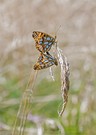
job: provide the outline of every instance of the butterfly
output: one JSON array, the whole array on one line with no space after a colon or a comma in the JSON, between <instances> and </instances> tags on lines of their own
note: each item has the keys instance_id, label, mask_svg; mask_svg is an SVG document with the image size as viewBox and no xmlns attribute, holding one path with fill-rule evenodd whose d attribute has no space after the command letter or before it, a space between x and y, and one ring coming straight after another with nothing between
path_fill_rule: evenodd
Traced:
<instances>
[{"instance_id":1,"label":"butterfly","mask_svg":"<svg viewBox=\"0 0 96 135\"><path fill-rule=\"evenodd\" d=\"M52 57L49 53L48 51L46 54L42 53L40 53L40 55L38 59L38 60L34 66L34 70L39 70L47 68L53 65L57 65L56 66L58 65L57 59L54 57Z\"/></svg>"},{"instance_id":2,"label":"butterfly","mask_svg":"<svg viewBox=\"0 0 96 135\"><path fill-rule=\"evenodd\" d=\"M49 51L51 48L53 44L57 43L56 38L56 37L57 36L53 37L43 32L35 31L33 31L32 37L33 37L36 43L36 47L39 51L44 53Z\"/></svg>"}]
</instances>

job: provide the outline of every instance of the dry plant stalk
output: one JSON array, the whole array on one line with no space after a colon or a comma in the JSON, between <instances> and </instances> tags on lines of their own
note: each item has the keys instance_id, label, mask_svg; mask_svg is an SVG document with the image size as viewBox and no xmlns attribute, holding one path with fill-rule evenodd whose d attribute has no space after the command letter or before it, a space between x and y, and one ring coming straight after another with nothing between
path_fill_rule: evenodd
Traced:
<instances>
[{"instance_id":1,"label":"dry plant stalk","mask_svg":"<svg viewBox=\"0 0 96 135\"><path fill-rule=\"evenodd\" d=\"M59 61L61 69L61 89L63 102L61 111L59 112L59 116L63 116L62 115L66 107L68 101L68 97L69 83L69 73L70 75L69 68L69 64L66 57L63 55L62 50L57 47L57 54Z\"/></svg>"},{"instance_id":2,"label":"dry plant stalk","mask_svg":"<svg viewBox=\"0 0 96 135\"><path fill-rule=\"evenodd\" d=\"M16 119L14 125L12 133L12 135L17 135L16 131L17 132L17 130L18 130L18 135L23 135L24 133L25 126L28 114L30 112L31 108L30 103L32 98L32 94L34 85L37 75L37 70L34 75L34 77L31 72L30 76L29 81L26 88L21 100L19 108ZM19 126L19 129L18 129L16 130L17 126ZM19 120L20 117L20 122Z\"/></svg>"}]
</instances>

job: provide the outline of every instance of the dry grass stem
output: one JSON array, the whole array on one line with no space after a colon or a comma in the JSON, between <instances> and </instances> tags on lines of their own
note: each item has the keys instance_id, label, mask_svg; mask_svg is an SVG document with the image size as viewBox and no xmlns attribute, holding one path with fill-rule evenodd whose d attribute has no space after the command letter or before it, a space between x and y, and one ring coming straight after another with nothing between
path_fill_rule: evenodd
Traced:
<instances>
[{"instance_id":1,"label":"dry grass stem","mask_svg":"<svg viewBox=\"0 0 96 135\"><path fill-rule=\"evenodd\" d=\"M60 65L61 69L61 89L63 102L61 111L59 112L59 116L63 116L62 115L64 111L68 101L68 97L69 83L69 73L70 75L69 70L69 64L66 57L64 56L61 49L57 48L57 53Z\"/></svg>"},{"instance_id":2,"label":"dry grass stem","mask_svg":"<svg viewBox=\"0 0 96 135\"><path fill-rule=\"evenodd\" d=\"M31 108L30 103L32 98L32 94L35 82L37 75L37 70L34 74L34 77L31 72L30 76L29 81L27 85L26 89L22 97L21 101L17 115L13 129L12 134L13 135L17 135L16 131L16 127L19 126L19 130L18 135L23 135L24 133L24 132L26 121L28 114L29 113ZM20 117L20 122L19 120Z\"/></svg>"}]
</instances>

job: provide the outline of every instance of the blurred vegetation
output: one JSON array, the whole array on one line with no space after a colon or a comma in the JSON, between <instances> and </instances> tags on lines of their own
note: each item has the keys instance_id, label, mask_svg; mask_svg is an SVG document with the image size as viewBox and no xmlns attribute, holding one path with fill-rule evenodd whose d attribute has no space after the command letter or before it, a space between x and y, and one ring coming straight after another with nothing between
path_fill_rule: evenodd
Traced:
<instances>
[{"instance_id":1,"label":"blurred vegetation","mask_svg":"<svg viewBox=\"0 0 96 135\"><path fill-rule=\"evenodd\" d=\"M68 58L70 65L70 81L69 100L67 106L63 115L60 119L58 116L58 111L60 110L62 102L60 87L60 72L59 67L53 68L54 71L55 81L53 81L49 74L49 69L46 69L39 72L37 77L35 83L34 91L32 97L31 106L32 108L28 119L26 125L26 134L34 135L40 133L46 135L58 135L62 134L67 135L96 135L96 97L95 99L96 91L96 79L95 75L96 71L96 31L96 4L95 0L84 1L74 0L75 1L57 0L26 0L28 1L20 0L21 1L14 0L8 1L10 0L3 1L1 0L0 3L0 61L0 135L10 135L19 107L21 99L28 81L31 71L34 75L32 68L37 60L39 52L35 48L34 41L31 37L33 30L38 30L43 31L50 34L54 36L57 29L61 24L61 27L57 35L58 42L58 46L62 49L64 53Z\"/></svg>"}]
</instances>

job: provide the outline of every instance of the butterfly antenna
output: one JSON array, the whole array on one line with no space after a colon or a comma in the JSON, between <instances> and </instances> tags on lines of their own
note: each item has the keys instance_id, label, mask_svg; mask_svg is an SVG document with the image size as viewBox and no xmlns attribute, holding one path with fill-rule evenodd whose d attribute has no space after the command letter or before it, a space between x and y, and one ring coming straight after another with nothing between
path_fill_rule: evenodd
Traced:
<instances>
[{"instance_id":1,"label":"butterfly antenna","mask_svg":"<svg viewBox=\"0 0 96 135\"><path fill-rule=\"evenodd\" d=\"M55 38L57 34L61 26L61 24L57 29L55 33Z\"/></svg>"},{"instance_id":2,"label":"butterfly antenna","mask_svg":"<svg viewBox=\"0 0 96 135\"><path fill-rule=\"evenodd\" d=\"M55 33L55 38L56 40L56 36L61 26L61 24L57 29ZM57 48L57 41L55 42L56 44L56 50Z\"/></svg>"}]
</instances>

